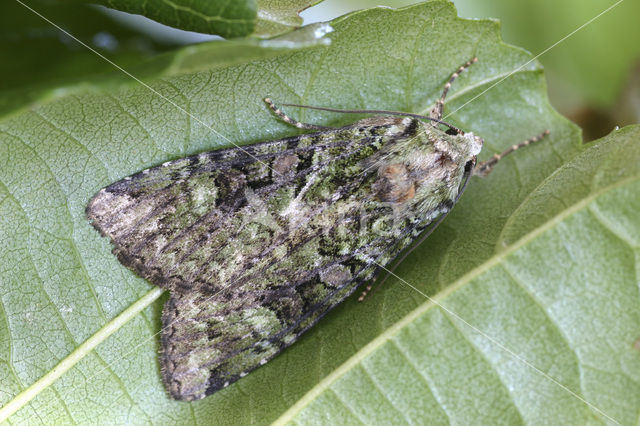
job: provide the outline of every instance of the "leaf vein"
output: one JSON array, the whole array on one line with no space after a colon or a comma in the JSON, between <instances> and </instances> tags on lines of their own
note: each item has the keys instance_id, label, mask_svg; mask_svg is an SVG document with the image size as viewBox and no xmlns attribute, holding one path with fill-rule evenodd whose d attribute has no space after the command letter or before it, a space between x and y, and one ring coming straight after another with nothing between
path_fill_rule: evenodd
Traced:
<instances>
[{"instance_id":1,"label":"leaf vein","mask_svg":"<svg viewBox=\"0 0 640 426\"><path fill-rule=\"evenodd\" d=\"M154 145L157 150L166 154L170 154L164 150L157 144L155 138L151 137L151 132L146 129L142 124L135 116L135 115L126 109L122 103L122 101L110 94L106 94L106 97L112 99L116 107L126 115L131 118L134 123L146 134L150 142Z\"/></svg>"},{"instance_id":2,"label":"leaf vein","mask_svg":"<svg viewBox=\"0 0 640 426\"><path fill-rule=\"evenodd\" d=\"M362 368L364 372L369 379L375 389L378 393L380 395L387 401L388 401L391 406L394 410L396 412L404 418L406 424L411 424L410 420L407 416L405 412L404 412L398 407L396 405L387 395L381 387L379 383L369 370L366 363L362 363Z\"/></svg>"},{"instance_id":3,"label":"leaf vein","mask_svg":"<svg viewBox=\"0 0 640 426\"><path fill-rule=\"evenodd\" d=\"M481 357L485 364L491 367L493 373L506 393L510 398L511 405L514 407L521 421L520 423L524 425L524 417L512 393L509 388L505 383L496 363L492 362L487 356L473 341L459 326L458 321L455 320L447 310L440 309L446 317L451 326L456 329L469 345L472 350L480 357ZM483 334L481 338L486 338Z\"/></svg>"},{"instance_id":4,"label":"leaf vein","mask_svg":"<svg viewBox=\"0 0 640 426\"><path fill-rule=\"evenodd\" d=\"M409 358L407 354L404 351L398 344L398 343L394 338L387 340L396 350L407 362L408 366L417 373L418 377L420 377L429 390L434 400L441 409L442 413L447 417L449 424L455 424L451 415L447 410L438 393L434 384L430 383L429 377L420 369L416 365L413 360Z\"/></svg>"},{"instance_id":5,"label":"leaf vein","mask_svg":"<svg viewBox=\"0 0 640 426\"><path fill-rule=\"evenodd\" d=\"M366 425L367 423L352 409L334 389L329 388L329 391L334 395L337 400L348 412L352 414L352 416L359 421L362 426Z\"/></svg>"},{"instance_id":6,"label":"leaf vein","mask_svg":"<svg viewBox=\"0 0 640 426\"><path fill-rule=\"evenodd\" d=\"M594 204L590 204L587 209L591 216L598 222L613 236L627 247L633 254L638 247L634 246L633 242L629 240L623 235L613 228L607 219L601 213L598 209L594 207Z\"/></svg>"},{"instance_id":7,"label":"leaf vein","mask_svg":"<svg viewBox=\"0 0 640 426\"><path fill-rule=\"evenodd\" d=\"M182 11L187 13L202 20L207 23L214 22L219 22L231 24L236 23L251 23L255 22L255 19L237 18L226 18L222 16L218 15L207 15L203 13L186 6L182 6L175 3L169 0L161 0L170 7L173 8L176 13L176 18L178 20L177 11Z\"/></svg>"}]
</instances>

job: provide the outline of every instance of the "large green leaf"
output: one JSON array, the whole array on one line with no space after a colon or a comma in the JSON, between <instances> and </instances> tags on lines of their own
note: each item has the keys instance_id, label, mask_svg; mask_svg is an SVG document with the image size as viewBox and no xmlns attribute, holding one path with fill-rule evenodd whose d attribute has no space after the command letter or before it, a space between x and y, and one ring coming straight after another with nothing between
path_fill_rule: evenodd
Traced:
<instances>
[{"instance_id":1,"label":"large green leaf","mask_svg":"<svg viewBox=\"0 0 640 426\"><path fill-rule=\"evenodd\" d=\"M203 0L175 0L171 1L161 0L85 0L94 3L98 3L111 8L131 13L143 15L164 24L180 29L218 35L227 38L234 38L252 35L263 37L270 37L290 31L302 24L302 19L298 13L322 0Z\"/></svg>"},{"instance_id":2,"label":"large green leaf","mask_svg":"<svg viewBox=\"0 0 640 426\"><path fill-rule=\"evenodd\" d=\"M512 228L531 229L526 217L536 219L537 228L453 284L433 301L427 301L377 338L317 386L281 418L281 422L333 424L344 418L360 423L467 424L586 424L597 420L604 423L636 424L640 402L640 298L637 275L640 241L640 125L614 132L556 171L523 202L520 210L529 213L511 216ZM400 279L398 285L411 283Z\"/></svg>"},{"instance_id":3,"label":"large green leaf","mask_svg":"<svg viewBox=\"0 0 640 426\"><path fill-rule=\"evenodd\" d=\"M261 99L268 95L278 101L347 108L381 108L420 112L428 111L453 69L475 55L480 61L454 83L447 108L447 119L486 138L482 158L548 128L552 136L506 160L486 179L474 179L457 207L439 229L395 271L426 294L434 294L502 251L503 233L515 226L508 218L544 179L579 152L579 132L548 105L542 72L527 52L501 44L496 22L459 20L451 3L436 1L401 10L375 9L356 13L332 22L331 44L291 53L273 52L273 56L235 62L196 63L199 56L187 48L185 55L197 65L172 67L170 72L148 84L165 99L142 86L113 80L106 86L97 83L0 120L0 256L4 261L0 279L0 399L3 404L29 402L10 418L16 422L112 422L116 423L175 422L265 423L276 418L356 352L425 301L423 295L390 282L363 304L348 300L281 356L223 391L195 403L169 401L162 388L157 360L160 301L145 307L160 294L117 262L106 239L100 237L84 219L84 206L99 188L147 167L205 150L286 136L297 131L270 116ZM355 117L312 111L290 111L293 116L320 124L345 125ZM55 377L58 371L66 372L54 383L37 379ZM479 325L491 318L468 317ZM102 342L93 352L86 349ZM433 344L447 345L445 338ZM473 410L473 400L465 409ZM140 315L131 314L146 307Z\"/></svg>"}]
</instances>

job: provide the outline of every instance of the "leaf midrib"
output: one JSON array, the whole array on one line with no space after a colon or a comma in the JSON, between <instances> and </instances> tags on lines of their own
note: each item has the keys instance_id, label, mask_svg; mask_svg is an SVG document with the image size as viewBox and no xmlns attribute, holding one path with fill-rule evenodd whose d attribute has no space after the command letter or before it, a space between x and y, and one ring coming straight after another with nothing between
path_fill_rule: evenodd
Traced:
<instances>
[{"instance_id":1,"label":"leaf midrib","mask_svg":"<svg viewBox=\"0 0 640 426\"><path fill-rule=\"evenodd\" d=\"M107 323L64 358L46 374L17 395L10 401L0 408L0 423L4 421L50 386L59 378L83 359L96 347L110 336L121 328L162 295L164 290L158 287L155 287L149 292L132 304L120 314ZM106 367L98 372L99 373L109 368ZM126 354L120 354L122 358ZM97 376L96 372L92 377Z\"/></svg>"}]
</instances>

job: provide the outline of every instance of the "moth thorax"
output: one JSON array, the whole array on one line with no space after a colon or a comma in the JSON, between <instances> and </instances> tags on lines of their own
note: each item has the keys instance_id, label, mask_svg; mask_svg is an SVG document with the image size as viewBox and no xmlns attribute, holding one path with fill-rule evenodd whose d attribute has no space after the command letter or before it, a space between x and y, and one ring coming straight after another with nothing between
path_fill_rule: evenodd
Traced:
<instances>
[{"instance_id":1,"label":"moth thorax","mask_svg":"<svg viewBox=\"0 0 640 426\"><path fill-rule=\"evenodd\" d=\"M405 165L401 163L396 163L381 167L378 172L378 178L374 184L373 189L380 200L386 202L395 202L397 203L406 201L414 197L415 193L415 182L411 177L409 171Z\"/></svg>"},{"instance_id":2,"label":"moth thorax","mask_svg":"<svg viewBox=\"0 0 640 426\"><path fill-rule=\"evenodd\" d=\"M438 139L434 141L434 145L437 156L436 161L438 166L443 167L447 164L457 165L464 164L479 153L482 148L483 143L483 139L470 133L463 134L452 137Z\"/></svg>"}]
</instances>

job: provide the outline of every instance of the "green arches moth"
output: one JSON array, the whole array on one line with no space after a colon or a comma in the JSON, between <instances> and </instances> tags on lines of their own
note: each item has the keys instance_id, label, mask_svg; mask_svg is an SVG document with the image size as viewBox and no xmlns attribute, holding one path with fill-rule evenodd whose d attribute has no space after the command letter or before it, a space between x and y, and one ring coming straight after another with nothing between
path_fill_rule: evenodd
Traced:
<instances>
[{"instance_id":1,"label":"green arches moth","mask_svg":"<svg viewBox=\"0 0 640 426\"><path fill-rule=\"evenodd\" d=\"M484 163L476 164L476 156L482 148L482 139L441 121L445 97L457 75L476 61L475 57L452 74L429 117L383 111L355 111L380 114L341 128L328 128L294 121L266 98L273 112L289 124L317 132L245 146L200 153L145 170L110 185L98 192L85 208L88 219L99 232L111 239L114 253L123 264L154 284L170 291L170 297L163 309L160 361L165 388L175 400L197 400L222 389L273 358L361 285L372 278L380 265L387 265L431 226L438 223L455 204L471 174L487 174L501 157L540 138L548 132L512 147Z\"/></svg>"}]
</instances>

